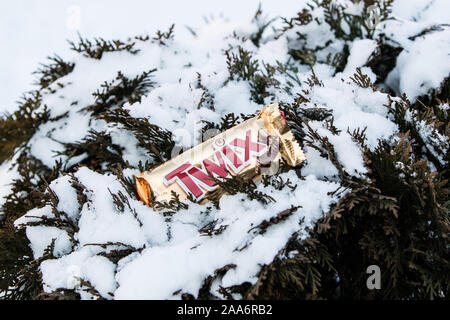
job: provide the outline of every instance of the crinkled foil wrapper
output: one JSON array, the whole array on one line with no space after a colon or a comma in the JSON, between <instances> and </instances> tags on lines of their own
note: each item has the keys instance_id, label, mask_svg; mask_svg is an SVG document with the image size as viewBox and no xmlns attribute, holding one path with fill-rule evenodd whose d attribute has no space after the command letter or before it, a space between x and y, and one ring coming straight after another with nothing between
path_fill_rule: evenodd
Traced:
<instances>
[{"instance_id":1,"label":"crinkled foil wrapper","mask_svg":"<svg viewBox=\"0 0 450 320\"><path fill-rule=\"evenodd\" d=\"M300 146L294 137L276 102L263 108L258 116L249 119L180 154L164 163L135 177L137 193L142 202L154 208L155 202L169 202L172 198L172 192L176 193L181 201L188 199L189 195L200 203L205 203L213 199L217 199L225 193L210 177L227 178L236 175L255 181L260 180L264 174L274 174L278 169L281 160L291 166L296 166L306 159Z\"/></svg>"}]
</instances>

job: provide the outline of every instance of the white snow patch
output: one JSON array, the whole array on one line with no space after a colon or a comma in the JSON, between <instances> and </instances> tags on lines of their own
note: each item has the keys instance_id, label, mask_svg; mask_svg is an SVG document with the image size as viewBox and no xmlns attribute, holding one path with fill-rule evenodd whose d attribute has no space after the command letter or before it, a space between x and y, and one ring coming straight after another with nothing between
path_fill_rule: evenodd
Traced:
<instances>
[{"instance_id":1,"label":"white snow patch","mask_svg":"<svg viewBox=\"0 0 450 320\"><path fill-rule=\"evenodd\" d=\"M390 87L401 93L405 93L412 102L419 96L428 94L432 88L438 88L444 79L450 75L450 28L446 27L441 31L435 31L430 33L415 40L408 49L403 50L398 57L396 66L387 77L386 82Z\"/></svg>"}]
</instances>

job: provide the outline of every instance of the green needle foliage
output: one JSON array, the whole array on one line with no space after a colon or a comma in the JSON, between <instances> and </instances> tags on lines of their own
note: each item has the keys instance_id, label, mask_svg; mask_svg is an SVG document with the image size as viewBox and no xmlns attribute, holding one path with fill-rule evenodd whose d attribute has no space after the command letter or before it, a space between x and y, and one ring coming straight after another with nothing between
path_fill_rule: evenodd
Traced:
<instances>
[{"instance_id":1,"label":"green needle foliage","mask_svg":"<svg viewBox=\"0 0 450 320\"><path fill-rule=\"evenodd\" d=\"M284 18L278 37L301 27L317 22L312 12L319 8L326 14L322 22L328 25L334 36L345 43L340 51L325 56L320 53L332 44L331 39L324 46L311 48L306 45L306 35L299 31L294 34L296 45L290 48L288 62L270 65L258 60L251 51L238 43L244 39L232 35L238 44L225 50L223 57L227 64L229 75L224 85L231 81L248 82L252 101L263 106L275 99L275 89L293 97L293 103L279 102L286 118L300 144L313 148L332 163L338 173L335 179L342 186L333 193L340 199L313 227L306 229L307 237L294 233L269 264L262 266L255 284L245 282L237 286L219 288L219 298L211 293L212 283L237 266L230 263L220 268L204 279L197 299L233 298L233 292L249 299L450 299L450 220L450 202L448 197L450 124L448 109L440 108L450 97L450 77L431 93L411 103L406 96L397 97L390 91L388 103L383 106L400 131L393 141L382 141L372 150L366 145L365 127L348 133L361 148L367 173L364 177L351 176L344 169L330 140L313 129L310 122L319 121L334 135L340 131L335 127L332 110L312 103L309 96L314 87L324 86L313 71L316 63L327 63L338 73L345 68L349 54L349 46L354 39L375 38L374 30L367 24L369 6L377 6L382 21L389 19L392 0L364 0L361 16L347 13L343 6L330 0L314 0L290 19ZM40 125L54 120L42 102L42 93L61 78L73 71L75 64L54 56L36 72L38 90L26 94L15 113L0 118L0 163L13 158L20 177L12 182L12 191L1 208L0 223L0 299L79 299L81 295L73 290L59 289L50 293L44 293L39 265L43 260L55 258L53 241L40 259L34 259L24 229L15 227L13 222L32 209L50 205L54 218L42 218L28 225L56 226L66 231L75 247L79 224L58 208L59 199L47 185L61 175L68 175L77 195L79 212L88 201L86 188L73 174L80 165L101 173L109 172L118 177L126 192L109 193L118 213L132 209L127 197L134 197L134 182L124 177L123 168L133 168L123 157L123 148L115 144L107 131L92 131L81 141L63 144L64 150L57 153L70 159L83 156L82 162L73 167L57 161L51 169L32 156L28 142ZM113 127L124 129L136 139L138 147L148 154L150 159L133 169L148 170L168 160L175 145L172 133L152 123L150 119L132 117L124 104L137 102L158 85L152 80L156 69L150 69L131 79L119 71L114 79L108 79L94 92L95 102L82 110L97 120L103 120ZM73 50L88 58L101 59L106 52L126 51L133 56L140 51L135 48L137 41L147 41L149 45L169 47L174 35L174 25L165 32L158 31L154 37L148 35L131 38L127 41L96 39L92 41L80 37L78 43L69 43ZM396 64L396 57L403 50L380 35L377 48L367 64L377 76L375 84L359 68L349 81L374 93ZM241 177L214 180L229 194L242 194L244 199L256 200L264 205L278 200L257 189L255 183ZM137 248L121 243L95 243L90 245L109 250L98 253L114 263L145 248ZM303 208L287 204L287 208L248 230L249 234L262 234ZM229 113L217 122L204 121L202 130L215 129L222 132L254 115ZM176 193L168 203L155 203L168 222L177 211L186 209L196 201L181 202ZM259 8L253 20L258 28L249 38L256 48L263 44L265 31L273 21L265 21ZM296 182L274 175L264 177L260 184L289 192L297 188ZM196 86L202 93L198 108L215 109L215 98L202 81L202 75L198 74ZM381 290L369 290L366 286L368 265L378 265L382 271ZM228 227L215 220L201 227L199 234L209 238L224 232ZM81 279L81 289L100 299L105 298L88 281ZM312 75L306 82L299 80L298 63L312 70ZM202 214L208 215L212 207L220 208L213 193ZM304 179L301 165L295 169L282 165L281 172L294 169L299 179ZM192 294L179 291L184 299L193 299ZM245 250L247 243L235 251ZM135 219L141 224L134 210Z\"/></svg>"}]
</instances>

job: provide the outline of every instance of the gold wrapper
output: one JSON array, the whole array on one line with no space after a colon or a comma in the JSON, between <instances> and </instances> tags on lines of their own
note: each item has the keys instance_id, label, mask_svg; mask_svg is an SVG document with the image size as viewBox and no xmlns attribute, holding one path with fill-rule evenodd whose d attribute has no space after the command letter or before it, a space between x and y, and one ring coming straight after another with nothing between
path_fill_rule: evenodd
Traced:
<instances>
[{"instance_id":1,"label":"gold wrapper","mask_svg":"<svg viewBox=\"0 0 450 320\"><path fill-rule=\"evenodd\" d=\"M272 174L276 172L280 161L284 161L291 166L296 166L306 159L302 150L291 131L279 109L278 104L274 103L263 108L258 116L249 119L236 126L225 131L160 165L135 177L137 192L141 200L146 204L153 207L155 201L162 202L171 200L173 191L178 194L180 200L186 200L189 194L200 203L207 202L207 195L214 193L216 197L223 194L210 176L225 178L236 175L257 181L265 174Z\"/></svg>"}]
</instances>

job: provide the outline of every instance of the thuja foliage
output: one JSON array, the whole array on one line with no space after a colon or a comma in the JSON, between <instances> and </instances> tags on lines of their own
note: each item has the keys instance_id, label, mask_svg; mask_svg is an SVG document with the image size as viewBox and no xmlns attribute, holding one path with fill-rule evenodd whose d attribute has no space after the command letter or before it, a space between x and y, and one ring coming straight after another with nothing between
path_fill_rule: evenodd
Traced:
<instances>
[{"instance_id":1,"label":"thuja foliage","mask_svg":"<svg viewBox=\"0 0 450 320\"><path fill-rule=\"evenodd\" d=\"M71 62L67 62L57 55L53 57L47 57L50 63L46 64L41 64L41 67L33 74L37 74L39 78L36 84L40 85L42 88L46 88L52 83L58 79L68 74L73 71L75 64Z\"/></svg>"},{"instance_id":2,"label":"thuja foliage","mask_svg":"<svg viewBox=\"0 0 450 320\"><path fill-rule=\"evenodd\" d=\"M17 111L0 119L0 163L11 157L16 148L22 146L25 142L29 140L41 123L45 122L49 117L47 110L36 112L36 109L40 106L41 100L41 95L39 91L34 91L22 97L24 98Z\"/></svg>"},{"instance_id":3,"label":"thuja foliage","mask_svg":"<svg viewBox=\"0 0 450 320\"><path fill-rule=\"evenodd\" d=\"M168 41L173 40L175 24L172 24L166 32L163 32L159 30L157 31L155 36L151 39L160 45L166 46Z\"/></svg>"},{"instance_id":4,"label":"thuja foliage","mask_svg":"<svg viewBox=\"0 0 450 320\"><path fill-rule=\"evenodd\" d=\"M135 118L129 115L129 111L121 108L117 108L110 111L104 112L99 118L105 120L109 123L116 125L121 125L125 129L133 133L139 144L153 159L154 164L157 165L171 158L171 153L176 143L172 139L172 133L159 127L149 122L149 120L145 118Z\"/></svg>"},{"instance_id":5,"label":"thuja foliage","mask_svg":"<svg viewBox=\"0 0 450 320\"><path fill-rule=\"evenodd\" d=\"M391 11L391 7L394 0L370 0L352 1L355 3L363 3L361 14L350 13L345 10L346 6L342 3L337 2L330 0L314 0L307 4L308 8L305 8L297 13L297 15L290 19L283 18L285 25L282 30L284 32L298 26L307 25L313 21L312 11L320 7L324 12L324 22L330 26L330 28L338 39L349 40L353 40L357 38L372 38L374 34L374 24L384 21L388 19ZM375 21L374 13L377 12L379 21ZM305 37L301 34L298 34L299 38Z\"/></svg>"},{"instance_id":6,"label":"thuja foliage","mask_svg":"<svg viewBox=\"0 0 450 320\"><path fill-rule=\"evenodd\" d=\"M274 90L282 89L294 98L292 103L280 103L287 121L301 144L315 149L335 166L338 173L336 179L342 186L333 193L340 199L312 228L306 229L307 237L294 233L270 263L263 266L254 285L248 282L232 287L220 287L218 297L211 293L212 283L237 266L229 264L219 268L204 280L197 299L233 298L235 293L249 299L449 299L450 280L449 241L450 232L448 191L449 129L448 108L442 108L449 96L449 78L430 95L412 103L405 97L390 96L385 107L400 131L393 141L381 141L375 149L367 148L364 128L349 133L362 149L367 173L364 178L349 175L337 157L333 144L310 126L310 121L320 121L333 134L338 134L331 110L320 106L312 106L308 98L311 88L323 85L314 72L314 65L318 62L330 64L336 72L344 70L349 53L349 43L356 38L373 38L375 34L369 23L371 5L378 9L382 21L388 19L392 0L364 0L361 15L348 14L339 3L328 0L315 0L292 18L283 20L280 36L302 26L318 22L312 13L319 9L325 12L323 23L328 24L335 38L344 41L341 52L327 55L325 59L318 53L329 46L313 48L306 47L306 35L295 31L298 46L290 49L288 62L270 65L256 59L253 53L239 44L224 51L229 73L228 81L247 81L251 89L251 100L262 105L272 100ZM40 259L34 259L23 226L16 229L12 223L31 209L50 205L54 218L40 218L28 225L56 226L66 231L75 246L78 223L58 208L58 197L47 185L61 175L69 175L72 187L76 190L79 210L87 203L86 188L73 174L76 168L60 162L49 168L32 156L26 144L40 124L53 120L45 107L41 105L41 93L62 77L70 73L75 65L56 56L37 71L39 89L26 95L15 113L0 118L0 163L14 155L19 177L13 181L11 193L2 207L0 226L0 293L7 299L79 299L81 295L73 290L59 289L51 293L43 292L39 265L43 260L55 258L53 240ZM83 110L94 118L106 121L111 127L124 129L136 139L138 146L149 155L149 161L138 165L140 171L147 170L169 159L175 143L170 132L151 123L151 119L132 117L123 105L137 102L157 85L152 79L155 69L150 69L131 79L120 71L114 79L105 81L93 94L95 102ZM116 212L130 211L142 226L127 197L135 197L133 180L124 177L123 170L132 166L123 159L122 148L114 143L108 131L98 132L93 130L83 139L75 143L66 143L61 154L69 158L84 157L80 164L98 172L110 172L117 176L126 193L110 193ZM155 36L139 36L126 41L80 38L78 43L71 43L72 49L89 58L100 59L105 53L121 51L137 54L136 41L148 41L155 45L168 46L173 39L174 25L165 32L158 31ZM367 64L377 76L375 84L359 69L351 79L357 86L375 91L395 65L396 58L402 49L380 37L378 47ZM264 205L278 200L256 188L255 182L242 177L214 180L229 194L242 194L242 200L255 200ZM303 208L287 205L285 209L247 230L250 235L263 235L271 227L284 221ZM129 255L144 250L120 243L96 243L91 245L104 249L100 254L114 263ZM203 133L211 129L223 131L254 115L229 113L217 122L204 122ZM173 193L171 201L155 204L167 220L180 210L187 209L194 200L183 202ZM296 183L276 175L263 177L261 184L288 192L296 189ZM257 48L264 42L264 32L272 22L263 19L259 8L254 18L258 30L249 38ZM367 290L367 267L376 264L382 271L381 290ZM214 110L215 98L202 82L202 75L198 74L196 86L203 91L198 106ZM224 232L229 227L214 220L199 229L199 234L208 238ZM298 77L298 65L293 60L311 68L312 76L304 84ZM81 289L98 298L103 298L90 282L80 279ZM213 206L220 209L218 195L211 194L212 204L205 207L203 212L206 216ZM299 179L303 179L302 166L292 169L282 164L280 172L295 170ZM286 85L281 87L279 76L287 79ZM193 294L182 293L183 298L194 298ZM246 244L236 250L245 250Z\"/></svg>"},{"instance_id":7,"label":"thuja foliage","mask_svg":"<svg viewBox=\"0 0 450 320\"><path fill-rule=\"evenodd\" d=\"M390 99L388 106L390 112L394 117L397 124L402 132L408 132L413 139L412 146L419 158L426 158L437 170L446 179L450 178L448 169L446 165L450 159L449 152L450 148L448 138L450 131L448 110L443 110L439 105L429 107L419 102L412 105L404 94L400 99Z\"/></svg>"},{"instance_id":8,"label":"thuja foliage","mask_svg":"<svg viewBox=\"0 0 450 320\"><path fill-rule=\"evenodd\" d=\"M301 104L284 106L288 121L292 121L293 127L301 128L306 143L311 146L315 145L320 152L326 154L340 174L343 186L336 193L346 192L341 199L326 216L318 221L306 240L298 241L295 234L270 264L262 269L258 282L242 291L245 298L254 299L416 299L447 299L449 292L450 257L448 244L450 231L447 173L443 170L436 172L429 169L429 162L437 161L423 153L427 147L440 148L412 137L411 133L418 130L416 118L426 117L432 130L448 135L448 123L441 123L434 112L435 108L425 108L407 123L404 115L399 115L401 104L404 112L408 112L408 102L404 97L396 100L397 109L392 108L393 102L386 106L391 112L396 113L395 120L400 126L399 137L393 143L381 142L373 151L366 146L363 131L354 132L352 136L361 146L364 151L365 165L369 172L366 179L351 177L342 170L343 166L335 156L332 145L308 126L308 115L301 111ZM367 277L366 268L371 265L378 265L382 271L382 290L368 290L366 284ZM367 87L369 83L361 80L365 77L360 72L353 77L362 87ZM439 151L448 154L448 146L443 145ZM314 114L311 120L318 119ZM330 122L329 130L334 128ZM442 119L442 112L437 112Z\"/></svg>"},{"instance_id":9,"label":"thuja foliage","mask_svg":"<svg viewBox=\"0 0 450 320\"><path fill-rule=\"evenodd\" d=\"M276 68L267 63L263 63L263 68L261 68L258 60L253 58L252 53L244 49L240 46L237 46L237 51L233 48L231 48L225 52L227 60L227 64L230 76L229 75L229 80L244 80L249 82L251 89L250 91L252 100L259 104L264 104L265 98L271 95L268 91L268 87L276 87L279 83L274 77L276 70Z\"/></svg>"},{"instance_id":10,"label":"thuja foliage","mask_svg":"<svg viewBox=\"0 0 450 320\"><path fill-rule=\"evenodd\" d=\"M20 178L13 182L12 191L7 197L2 209L3 213L0 223L0 273L1 279L0 286L0 290L6 293L4 298L19 299L33 299L41 292L42 288L38 269L39 263L44 259L52 258L50 247L46 254L38 260L34 260L24 230L16 230L13 224L15 220L33 208L43 206L49 199L44 193L48 181L50 181L58 177L61 167L61 163L57 163L51 171L38 160L32 157L23 152L18 158L17 163L17 167Z\"/></svg>"},{"instance_id":11,"label":"thuja foliage","mask_svg":"<svg viewBox=\"0 0 450 320\"><path fill-rule=\"evenodd\" d=\"M328 138L320 135L308 125L308 121L323 121L332 134L338 134L330 110L318 107L310 108L307 89L291 104L281 104L290 126L303 143L314 148L331 161L338 171L342 187L334 192L343 195L341 199L324 218L320 219L312 229L308 229L309 237L301 241L296 233L270 264L263 267L256 284L244 283L238 286L219 289L223 297L233 299L232 293L239 293L243 298L254 299L447 299L449 292L450 257L448 244L450 233L448 190L447 186L448 170L445 166L448 161L448 141L449 133L448 110L437 105L429 107L421 103L411 104L406 97L391 97L385 106L399 128L399 136L392 142L380 141L377 148L370 150L365 143L365 129L349 132L364 152L364 160L368 173L366 178L357 178L348 174L336 156L334 149ZM277 201L248 190L248 183L240 183L239 178L221 182L232 193L240 192L260 201ZM382 271L382 290L369 290L366 285L367 275L366 270L369 265L378 265ZM351 80L358 86L375 91L377 88L359 68ZM280 221L291 212L287 210L249 231L264 232L265 228ZM307 82L310 87L323 84L314 76ZM267 180L277 181L278 176L264 177L263 183L267 186ZM279 190L287 190L291 187L286 181ZM230 115L222 119L222 125L234 117ZM207 232L217 232L222 231L214 228ZM301 167L296 170L301 178Z\"/></svg>"},{"instance_id":12,"label":"thuja foliage","mask_svg":"<svg viewBox=\"0 0 450 320\"><path fill-rule=\"evenodd\" d=\"M65 61L57 56L50 58L50 64L42 65L36 73L38 89L26 94L15 112L0 119L0 163L15 156L14 161L19 177L12 182L12 189L1 209L0 222L0 287L1 297L5 299L66 299L79 298L79 294L72 290L58 290L50 294L44 292L38 267L43 260L55 258L53 253L54 243L46 250L44 256L35 260L23 227L16 228L13 223L30 209L51 205L54 218L39 219L35 224L53 226L66 230L71 238L78 231L77 222L69 219L66 213L57 210L58 199L47 185L62 174L71 174L72 185L76 191L80 210L87 200L85 194L87 190L71 173L77 168L58 161L51 169L31 155L27 143L40 125L46 122L57 120L52 118L46 106L42 105L42 92L55 93L61 85L50 89L51 85L74 69L74 63ZM167 152L173 145L171 134L154 125L149 125L147 120L139 119L135 122L128 121L132 118L121 108L126 102L135 103L155 85L150 76L156 70L150 69L131 79L119 72L113 81L104 83L99 89L92 93L96 102L82 111L117 125L123 122L128 130L136 135L143 147L155 158L155 162L163 162L171 155ZM116 175L131 197L134 196L134 183L123 177L122 168L130 166L122 158L122 148L115 145L107 132L97 132L92 130L84 139L76 143L65 143L64 151L59 153L69 159L82 156L84 160L79 164L100 172L110 171ZM71 43L73 49L90 58L100 59L105 52L124 51L134 54L138 52L134 47L134 41L149 41L150 37L137 37L126 42L118 40L108 41L95 38L94 43L81 37L78 44ZM158 33L153 42L172 38L173 30L166 33ZM93 286L85 281L80 284L86 291L96 295ZM118 204L118 210L123 209L119 203L123 200L123 195L115 193L112 197ZM112 260L123 253L111 253ZM141 170L149 169L149 163L142 165Z\"/></svg>"},{"instance_id":13,"label":"thuja foliage","mask_svg":"<svg viewBox=\"0 0 450 320\"><path fill-rule=\"evenodd\" d=\"M353 14L346 12L344 5L328 0L314 0L316 4L324 9L325 21L331 28L334 32L336 37L346 40L353 40L356 38L372 38L374 33L374 29L372 24L376 23L378 21L374 21L370 11L371 7L378 12L380 21L388 19L393 1L394 0L366 0L362 1L364 5L361 14ZM348 27L348 31L342 28L344 22Z\"/></svg>"},{"instance_id":14,"label":"thuja foliage","mask_svg":"<svg viewBox=\"0 0 450 320\"><path fill-rule=\"evenodd\" d=\"M64 143L64 152L57 152L57 155L66 155L69 159L80 156L84 156L88 161L86 163L91 167L96 167L98 171L102 169L101 164L114 165L119 164L124 165L122 157L122 148L119 146L112 143L112 139L107 133L91 130L87 136L82 141L74 143Z\"/></svg>"},{"instance_id":15,"label":"thuja foliage","mask_svg":"<svg viewBox=\"0 0 450 320\"><path fill-rule=\"evenodd\" d=\"M134 48L135 44L134 40L127 43L120 40L106 40L102 38L95 38L94 43L91 41L83 38L79 35L79 41L76 43L72 41L68 41L71 49L86 56L95 59L101 59L104 52L126 51L135 55L139 50Z\"/></svg>"},{"instance_id":16,"label":"thuja foliage","mask_svg":"<svg viewBox=\"0 0 450 320\"><path fill-rule=\"evenodd\" d=\"M349 45L353 40L366 38L375 39L375 28L377 24L390 19L391 8L394 0L356 0L352 2L356 4L361 4L359 13L349 13L345 4L337 1L327 0L315 0L309 2L306 7L301 10L292 18L283 18L284 25L280 30L280 36L294 30L298 27L306 26L312 24L322 25L323 24L328 25L334 36L334 39L330 37L323 45L313 47L309 47L307 43L307 35L300 30L295 31L296 46L293 46L289 51L290 56L295 60L299 60L306 64L313 66L317 62L325 63L333 66L336 72L342 72L347 62L349 51ZM402 49L398 47L393 47L389 42L384 35L379 35L377 40L379 42L376 54L374 54L369 63L373 71L377 76L377 80L383 81L389 72L395 65L395 59ZM343 49L339 52L334 53L330 52L326 53L326 58L321 57L326 50L335 43L336 39L343 41ZM317 11L323 11L325 17L321 19L314 16Z\"/></svg>"},{"instance_id":17,"label":"thuja foliage","mask_svg":"<svg viewBox=\"0 0 450 320\"><path fill-rule=\"evenodd\" d=\"M113 106L122 106L126 102L131 103L140 102L141 96L148 92L150 88L154 87L155 83L151 79L151 74L157 70L152 68L152 70L146 71L132 79L127 78L123 73L119 71L115 79L109 83L105 81L97 91L93 93L95 100L95 104L84 108L88 111L92 111L94 114L98 114Z\"/></svg>"}]
</instances>

